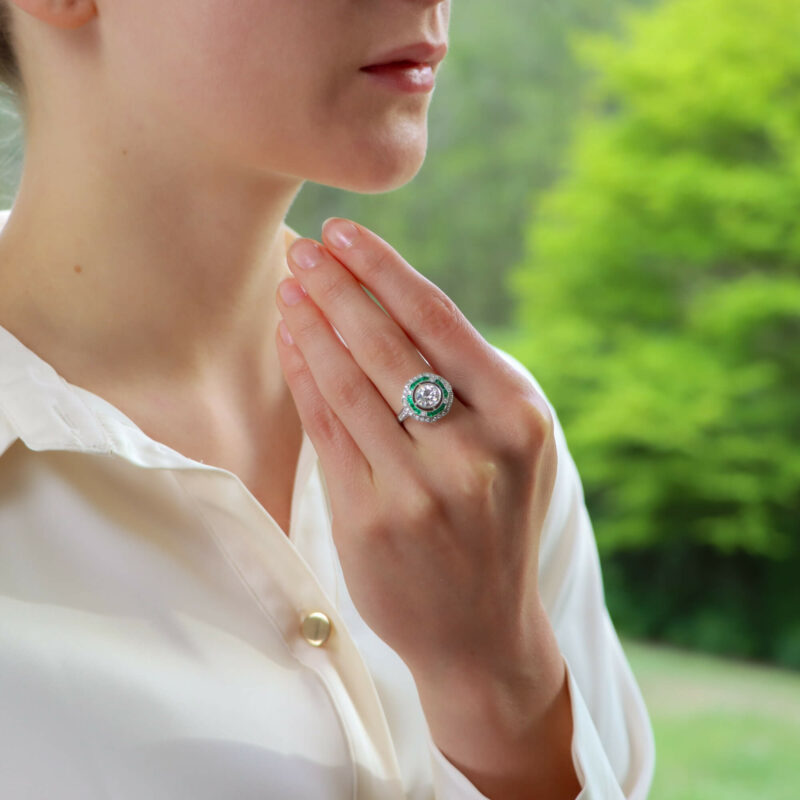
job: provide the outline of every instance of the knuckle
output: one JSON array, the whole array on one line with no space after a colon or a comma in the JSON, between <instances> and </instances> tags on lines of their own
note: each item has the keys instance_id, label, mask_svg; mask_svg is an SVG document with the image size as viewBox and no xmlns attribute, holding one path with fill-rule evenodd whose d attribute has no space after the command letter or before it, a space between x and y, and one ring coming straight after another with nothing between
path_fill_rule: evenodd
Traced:
<instances>
[{"instance_id":1,"label":"knuckle","mask_svg":"<svg viewBox=\"0 0 800 800\"><path fill-rule=\"evenodd\" d=\"M517 468L530 462L532 454L539 450L548 440L554 440L554 420L544 398L532 396L529 388L518 402L510 401L508 411L501 424L494 428L492 434L493 449L511 466Z\"/></svg>"},{"instance_id":2,"label":"knuckle","mask_svg":"<svg viewBox=\"0 0 800 800\"><path fill-rule=\"evenodd\" d=\"M407 361L409 346L408 340L385 330L369 331L361 340L364 350L365 362L380 372L391 373Z\"/></svg>"},{"instance_id":3,"label":"knuckle","mask_svg":"<svg viewBox=\"0 0 800 800\"><path fill-rule=\"evenodd\" d=\"M427 334L434 338L448 339L460 333L464 327L463 316L454 302L446 295L437 288L412 308L411 317L412 330L425 330Z\"/></svg>"},{"instance_id":4,"label":"knuckle","mask_svg":"<svg viewBox=\"0 0 800 800\"><path fill-rule=\"evenodd\" d=\"M311 430L324 441L336 441L340 434L340 429L339 424L332 412L323 404L319 404L314 406L306 412L308 417L308 427Z\"/></svg>"},{"instance_id":5,"label":"knuckle","mask_svg":"<svg viewBox=\"0 0 800 800\"><path fill-rule=\"evenodd\" d=\"M392 267L394 260L394 253L388 250L381 248L377 253L364 253L362 271L363 281L371 285L378 285L384 272Z\"/></svg>"},{"instance_id":6,"label":"knuckle","mask_svg":"<svg viewBox=\"0 0 800 800\"><path fill-rule=\"evenodd\" d=\"M365 395L363 381L351 378L340 378L334 382L331 391L333 400L336 407L343 408L358 408L363 404Z\"/></svg>"},{"instance_id":7,"label":"knuckle","mask_svg":"<svg viewBox=\"0 0 800 800\"><path fill-rule=\"evenodd\" d=\"M317 315L312 315L300 314L294 322L295 329L298 339L310 339L315 336L319 323L319 319Z\"/></svg>"},{"instance_id":8,"label":"knuckle","mask_svg":"<svg viewBox=\"0 0 800 800\"><path fill-rule=\"evenodd\" d=\"M554 435L554 421L551 413L545 401L537 395L521 405L515 416L519 421L516 432L519 441L526 450L539 446Z\"/></svg>"},{"instance_id":9,"label":"knuckle","mask_svg":"<svg viewBox=\"0 0 800 800\"><path fill-rule=\"evenodd\" d=\"M349 289L348 282L338 274L326 276L324 279L320 279L318 290L318 294L321 304L329 307L335 305Z\"/></svg>"},{"instance_id":10,"label":"knuckle","mask_svg":"<svg viewBox=\"0 0 800 800\"><path fill-rule=\"evenodd\" d=\"M311 377L310 371L306 363L302 360L297 360L293 359L289 364L284 367L287 378L292 385L296 385L303 387L307 385Z\"/></svg>"}]
</instances>

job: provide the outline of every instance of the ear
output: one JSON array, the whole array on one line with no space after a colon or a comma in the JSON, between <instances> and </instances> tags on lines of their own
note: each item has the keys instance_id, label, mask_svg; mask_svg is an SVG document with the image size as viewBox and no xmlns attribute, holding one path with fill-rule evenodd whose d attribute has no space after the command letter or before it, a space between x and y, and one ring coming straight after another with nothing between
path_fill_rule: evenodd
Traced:
<instances>
[{"instance_id":1,"label":"ear","mask_svg":"<svg viewBox=\"0 0 800 800\"><path fill-rule=\"evenodd\" d=\"M98 14L95 0L6 0L6 2L12 3L29 14L47 23L61 28L70 29L79 27Z\"/></svg>"}]
</instances>

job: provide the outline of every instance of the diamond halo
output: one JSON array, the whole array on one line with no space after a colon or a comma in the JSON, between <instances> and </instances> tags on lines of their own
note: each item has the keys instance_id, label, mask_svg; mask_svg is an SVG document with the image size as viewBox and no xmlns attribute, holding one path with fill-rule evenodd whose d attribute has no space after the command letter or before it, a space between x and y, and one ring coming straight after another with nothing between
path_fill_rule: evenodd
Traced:
<instances>
[{"instance_id":1,"label":"diamond halo","mask_svg":"<svg viewBox=\"0 0 800 800\"><path fill-rule=\"evenodd\" d=\"M434 373L425 372L417 375L408 381L404 387L402 397L403 409L398 415L398 421L402 423L406 418L411 417L423 422L434 422L445 416L450 410L453 400L453 393L451 384L443 377Z\"/></svg>"}]
</instances>

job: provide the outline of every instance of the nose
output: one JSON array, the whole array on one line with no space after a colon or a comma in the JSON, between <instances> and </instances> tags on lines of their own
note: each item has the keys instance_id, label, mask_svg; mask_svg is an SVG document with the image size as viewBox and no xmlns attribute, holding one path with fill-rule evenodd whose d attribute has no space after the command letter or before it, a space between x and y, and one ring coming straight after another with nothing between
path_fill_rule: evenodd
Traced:
<instances>
[{"instance_id":1,"label":"nose","mask_svg":"<svg viewBox=\"0 0 800 800\"><path fill-rule=\"evenodd\" d=\"M435 24L443 30L446 37L446 32L449 25L451 0L401 0L408 5L414 5L421 9L428 9L431 16L431 21L435 21Z\"/></svg>"}]
</instances>

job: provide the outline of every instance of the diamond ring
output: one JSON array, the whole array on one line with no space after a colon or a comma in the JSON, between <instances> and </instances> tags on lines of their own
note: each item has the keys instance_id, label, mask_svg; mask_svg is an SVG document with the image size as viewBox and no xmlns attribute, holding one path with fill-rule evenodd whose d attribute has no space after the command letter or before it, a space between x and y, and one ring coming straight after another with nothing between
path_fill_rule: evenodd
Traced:
<instances>
[{"instance_id":1,"label":"diamond ring","mask_svg":"<svg viewBox=\"0 0 800 800\"><path fill-rule=\"evenodd\" d=\"M421 373L407 382L404 388L402 397L403 409L397 416L398 422L402 423L407 418L412 417L423 422L434 422L445 416L450 410L453 400L453 393L451 384L441 376L433 373Z\"/></svg>"}]
</instances>

